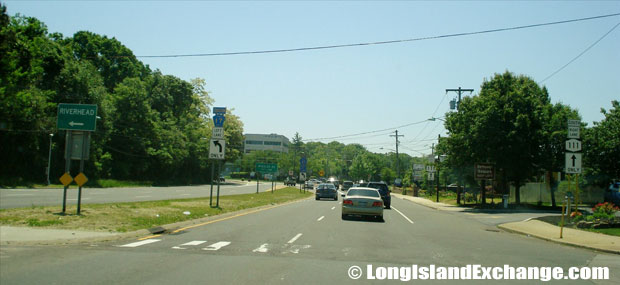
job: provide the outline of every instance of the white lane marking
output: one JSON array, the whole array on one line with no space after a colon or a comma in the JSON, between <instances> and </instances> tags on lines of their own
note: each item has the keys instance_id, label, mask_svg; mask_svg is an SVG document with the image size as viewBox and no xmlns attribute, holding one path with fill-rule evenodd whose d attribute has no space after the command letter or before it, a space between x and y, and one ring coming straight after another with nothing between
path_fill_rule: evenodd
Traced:
<instances>
[{"instance_id":1,"label":"white lane marking","mask_svg":"<svg viewBox=\"0 0 620 285\"><path fill-rule=\"evenodd\" d=\"M231 242L225 241L222 241L215 243L208 246L208 247L202 249L205 250L216 251L230 244L231 244Z\"/></svg>"},{"instance_id":2,"label":"white lane marking","mask_svg":"<svg viewBox=\"0 0 620 285\"><path fill-rule=\"evenodd\" d=\"M288 244L290 244L294 242L301 236L302 236L302 233L298 233L297 235L290 240L289 239Z\"/></svg>"},{"instance_id":3,"label":"white lane marking","mask_svg":"<svg viewBox=\"0 0 620 285\"><path fill-rule=\"evenodd\" d=\"M192 194L182 194L179 196L189 196Z\"/></svg>"},{"instance_id":4,"label":"white lane marking","mask_svg":"<svg viewBox=\"0 0 620 285\"><path fill-rule=\"evenodd\" d=\"M171 247L174 249L187 249L182 246L194 246L202 244L206 242L207 241L193 241L177 246Z\"/></svg>"},{"instance_id":5,"label":"white lane marking","mask_svg":"<svg viewBox=\"0 0 620 285\"><path fill-rule=\"evenodd\" d=\"M321 216L321 217L316 220L318 221L322 221L320 220L324 219L324 216Z\"/></svg>"},{"instance_id":6,"label":"white lane marking","mask_svg":"<svg viewBox=\"0 0 620 285\"><path fill-rule=\"evenodd\" d=\"M6 197L10 197L25 196L33 196L36 194L7 194Z\"/></svg>"},{"instance_id":7,"label":"white lane marking","mask_svg":"<svg viewBox=\"0 0 620 285\"><path fill-rule=\"evenodd\" d=\"M414 224L414 222L406 216L400 211L394 207L390 207L393 209L406 219L408 221L412 224Z\"/></svg>"},{"instance_id":8,"label":"white lane marking","mask_svg":"<svg viewBox=\"0 0 620 285\"><path fill-rule=\"evenodd\" d=\"M145 198L152 197L147 195L145 196L136 196L133 198Z\"/></svg>"},{"instance_id":9,"label":"white lane marking","mask_svg":"<svg viewBox=\"0 0 620 285\"><path fill-rule=\"evenodd\" d=\"M257 252L264 253L268 252L269 248L269 244L263 244L258 248L254 249L253 252Z\"/></svg>"},{"instance_id":10,"label":"white lane marking","mask_svg":"<svg viewBox=\"0 0 620 285\"><path fill-rule=\"evenodd\" d=\"M330 209L332 210L336 209L335 208L335 206Z\"/></svg>"},{"instance_id":11,"label":"white lane marking","mask_svg":"<svg viewBox=\"0 0 620 285\"><path fill-rule=\"evenodd\" d=\"M140 246L157 242L161 241L161 239L147 239L147 240L136 242L119 246L117 247L129 247L131 248Z\"/></svg>"},{"instance_id":12,"label":"white lane marking","mask_svg":"<svg viewBox=\"0 0 620 285\"><path fill-rule=\"evenodd\" d=\"M528 218L524 220L523 221L523 222L527 222L531 220L533 218Z\"/></svg>"},{"instance_id":13,"label":"white lane marking","mask_svg":"<svg viewBox=\"0 0 620 285\"><path fill-rule=\"evenodd\" d=\"M299 253L301 249L306 249L312 247L309 245L292 245L290 248L282 252L283 254L290 253L297 254Z\"/></svg>"}]
</instances>

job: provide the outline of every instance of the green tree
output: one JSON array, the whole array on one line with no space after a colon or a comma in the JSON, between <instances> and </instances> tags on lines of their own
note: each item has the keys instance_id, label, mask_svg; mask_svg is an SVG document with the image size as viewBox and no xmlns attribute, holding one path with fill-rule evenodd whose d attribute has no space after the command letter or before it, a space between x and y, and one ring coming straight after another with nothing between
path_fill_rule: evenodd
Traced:
<instances>
[{"instance_id":1,"label":"green tree","mask_svg":"<svg viewBox=\"0 0 620 285\"><path fill-rule=\"evenodd\" d=\"M620 102L616 100L611 102L612 108L608 111L602 107L601 112L605 117L601 122L595 122L593 127L586 130L583 136L584 162L584 166L590 170L593 182L602 186L606 186L613 179L620 179Z\"/></svg>"},{"instance_id":2,"label":"green tree","mask_svg":"<svg viewBox=\"0 0 620 285\"><path fill-rule=\"evenodd\" d=\"M466 98L462 101L458 112L447 114L446 127L450 135L448 139L448 153L450 160L458 165L470 164L476 162L488 162L493 163L502 180L511 181L515 186L516 204L520 203L520 187L533 175L538 171L541 160L541 151L540 146L544 144L544 134L543 130L545 105L550 104L548 96L538 85L534 80L522 75L516 76L509 72L502 74L496 74L491 80L483 82L479 96Z\"/></svg>"}]
</instances>

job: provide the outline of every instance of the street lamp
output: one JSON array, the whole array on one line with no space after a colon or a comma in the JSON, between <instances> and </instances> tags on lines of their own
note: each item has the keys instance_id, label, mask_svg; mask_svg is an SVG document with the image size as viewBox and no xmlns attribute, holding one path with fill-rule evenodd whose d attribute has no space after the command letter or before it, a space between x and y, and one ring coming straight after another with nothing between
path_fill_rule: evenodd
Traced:
<instances>
[{"instance_id":1,"label":"street lamp","mask_svg":"<svg viewBox=\"0 0 620 285\"><path fill-rule=\"evenodd\" d=\"M49 135L49 150L48 161L48 165L46 170L47 174L47 185L50 185L50 175L51 159L52 143L52 139L54 135L55 134L51 133Z\"/></svg>"}]
</instances>

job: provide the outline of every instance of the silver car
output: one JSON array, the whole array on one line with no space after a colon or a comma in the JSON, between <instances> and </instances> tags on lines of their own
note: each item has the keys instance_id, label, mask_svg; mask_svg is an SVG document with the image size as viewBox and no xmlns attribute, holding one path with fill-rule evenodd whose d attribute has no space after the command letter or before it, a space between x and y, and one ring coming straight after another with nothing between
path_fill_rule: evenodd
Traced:
<instances>
[{"instance_id":1,"label":"silver car","mask_svg":"<svg viewBox=\"0 0 620 285\"><path fill-rule=\"evenodd\" d=\"M346 219L350 215L357 215L374 217L383 222L383 214L384 204L379 191L373 188L361 187L355 187L349 189L343 199L342 206L342 219Z\"/></svg>"}]
</instances>

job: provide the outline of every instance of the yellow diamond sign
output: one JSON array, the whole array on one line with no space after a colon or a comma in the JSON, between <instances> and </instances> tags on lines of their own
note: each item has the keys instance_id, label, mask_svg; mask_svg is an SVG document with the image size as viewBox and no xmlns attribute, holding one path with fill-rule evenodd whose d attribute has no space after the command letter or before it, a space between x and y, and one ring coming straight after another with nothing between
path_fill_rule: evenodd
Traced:
<instances>
[{"instance_id":1,"label":"yellow diamond sign","mask_svg":"<svg viewBox=\"0 0 620 285\"><path fill-rule=\"evenodd\" d=\"M325 174L324 170L320 170L319 173L319 174L321 177L325 175Z\"/></svg>"},{"instance_id":2,"label":"yellow diamond sign","mask_svg":"<svg viewBox=\"0 0 620 285\"><path fill-rule=\"evenodd\" d=\"M82 173L78 174L74 179L76 183L81 187L88 181L88 178Z\"/></svg>"},{"instance_id":3,"label":"yellow diamond sign","mask_svg":"<svg viewBox=\"0 0 620 285\"><path fill-rule=\"evenodd\" d=\"M73 180L73 177L68 173L63 173L65 174L61 176L59 180L64 186L68 186Z\"/></svg>"}]
</instances>

